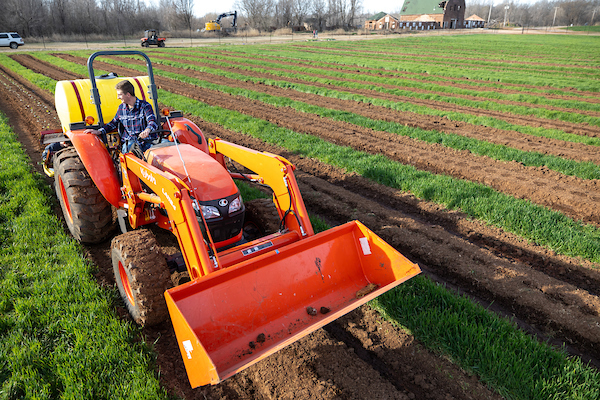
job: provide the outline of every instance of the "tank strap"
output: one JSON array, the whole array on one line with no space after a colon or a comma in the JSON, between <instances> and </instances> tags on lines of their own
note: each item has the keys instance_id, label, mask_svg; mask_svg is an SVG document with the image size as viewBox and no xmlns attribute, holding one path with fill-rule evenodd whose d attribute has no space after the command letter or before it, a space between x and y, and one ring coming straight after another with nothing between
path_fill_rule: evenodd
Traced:
<instances>
[{"instance_id":1,"label":"tank strap","mask_svg":"<svg viewBox=\"0 0 600 400\"><path fill-rule=\"evenodd\" d=\"M74 90L78 101L81 114L82 121L85 121L86 118L85 113L84 107L82 101L79 91L74 81L70 81L71 84Z\"/></svg>"},{"instance_id":2,"label":"tank strap","mask_svg":"<svg viewBox=\"0 0 600 400\"><path fill-rule=\"evenodd\" d=\"M137 78L133 78L137 84L141 93L142 97L142 100L146 101L146 97L142 86L140 82Z\"/></svg>"}]
</instances>

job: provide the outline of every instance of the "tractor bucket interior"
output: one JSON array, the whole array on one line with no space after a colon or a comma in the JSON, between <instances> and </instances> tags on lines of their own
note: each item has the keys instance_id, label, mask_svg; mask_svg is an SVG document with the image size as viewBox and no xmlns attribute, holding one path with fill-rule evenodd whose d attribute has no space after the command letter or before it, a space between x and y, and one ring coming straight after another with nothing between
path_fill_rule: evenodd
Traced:
<instances>
[{"instance_id":1,"label":"tractor bucket interior","mask_svg":"<svg viewBox=\"0 0 600 400\"><path fill-rule=\"evenodd\" d=\"M420 269L358 221L354 221L280 247L273 245L270 251L254 253L246 247L248 259L167 291L165 296L191 386L195 387L208 384L216 384L334 320L418 274Z\"/></svg>"}]
</instances>

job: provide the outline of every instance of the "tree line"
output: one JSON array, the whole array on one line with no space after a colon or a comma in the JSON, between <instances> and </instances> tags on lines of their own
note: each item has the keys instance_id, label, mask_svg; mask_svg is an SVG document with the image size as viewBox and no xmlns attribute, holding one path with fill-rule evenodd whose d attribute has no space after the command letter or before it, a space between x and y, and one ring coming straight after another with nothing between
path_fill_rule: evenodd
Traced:
<instances>
[{"instance_id":1,"label":"tree line","mask_svg":"<svg viewBox=\"0 0 600 400\"><path fill-rule=\"evenodd\" d=\"M193 14L194 0L158 0L157 4L148 5L144 0L0 0L0 25L3 31L16 31L25 37L48 37L54 35L98 35L118 38L139 35L146 29L153 28L175 32L195 32L203 28L205 22L216 19L216 14L197 16ZM251 28L261 31L270 31L282 28L300 30L305 28L318 30L339 29L353 30L362 28L365 22L371 15L365 14L361 0L237 0L235 7L238 12L238 28L243 29ZM525 26L578 25L596 23L600 18L600 0L585 0L557 1L541 0L532 4L515 3L511 0L491 6L493 0L467 0L465 17L475 14L492 24L501 25L507 24ZM402 5L400 2L396 10L377 10L397 15Z\"/></svg>"},{"instance_id":2,"label":"tree line","mask_svg":"<svg viewBox=\"0 0 600 400\"><path fill-rule=\"evenodd\" d=\"M600 0L588 0L554 1L543 0L530 4L507 1L492 6L492 0L473 0L466 3L466 17L475 14L495 26L514 25L526 27L541 26L549 27L554 26L587 25L600 23Z\"/></svg>"}]
</instances>

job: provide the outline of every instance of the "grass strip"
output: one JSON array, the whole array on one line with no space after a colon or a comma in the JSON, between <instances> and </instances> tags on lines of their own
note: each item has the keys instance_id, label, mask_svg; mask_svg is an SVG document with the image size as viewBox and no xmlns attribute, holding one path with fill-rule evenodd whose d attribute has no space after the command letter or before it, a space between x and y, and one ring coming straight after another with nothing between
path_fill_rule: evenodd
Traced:
<instances>
[{"instance_id":1,"label":"grass strip","mask_svg":"<svg viewBox=\"0 0 600 400\"><path fill-rule=\"evenodd\" d=\"M154 371L154 357L148 347L137 339L137 333L114 314L114 304L118 299L117 291L100 288L92 275L94 267L86 261L74 240L65 234L63 226L53 212L49 199L55 197L47 185L37 176L32 173L30 162L18 144L5 116L0 115L0 375L0 398L7 399L166 399L167 395L160 386Z\"/></svg>"},{"instance_id":2,"label":"grass strip","mask_svg":"<svg viewBox=\"0 0 600 400\"><path fill-rule=\"evenodd\" d=\"M156 75L163 76L200 87L226 93L245 97L278 107L289 107L301 112L309 113L379 131L393 133L429 143L437 143L458 150L468 150L473 153L482 156L487 156L497 160L521 162L525 165L538 167L545 166L566 175L576 176L582 179L600 179L600 166L590 162L583 162L565 159L557 156L519 150L504 145L491 143L455 134L449 134L436 131L429 131L397 123L371 119L357 114L316 106L282 97L275 96L240 88L214 84L198 79L184 75L171 73L163 70L159 67L155 70ZM126 67L133 67L125 63L109 60L114 63ZM132 68L141 69L140 65ZM181 69L183 64L177 63Z\"/></svg>"},{"instance_id":3,"label":"grass strip","mask_svg":"<svg viewBox=\"0 0 600 400\"><path fill-rule=\"evenodd\" d=\"M585 258L594 262L600 262L600 231L596 227L575 221L560 213L534 204L526 200L518 199L498 192L484 185L418 170L413 167L394 162L380 155L369 154L333 144L316 137L295 132L238 112L208 105L182 96L159 90L159 95L162 103L220 125L233 131L252 136L284 148L299 155L313 158L358 174L375 182L413 194L418 198L444 205L450 209L458 209L470 216L506 230L565 255Z\"/></svg>"},{"instance_id":4,"label":"grass strip","mask_svg":"<svg viewBox=\"0 0 600 400\"><path fill-rule=\"evenodd\" d=\"M529 336L518 328L511 321L501 318L465 297L456 295L444 287L422 276L418 276L371 301L369 305L379 311L384 318L403 328L408 329L414 337L434 352L448 356L463 369L477 375L481 382L489 385L507 399L535 400L595 399L600 397L600 374L594 369L583 364L579 358L568 356L565 351L556 349Z\"/></svg>"}]
</instances>

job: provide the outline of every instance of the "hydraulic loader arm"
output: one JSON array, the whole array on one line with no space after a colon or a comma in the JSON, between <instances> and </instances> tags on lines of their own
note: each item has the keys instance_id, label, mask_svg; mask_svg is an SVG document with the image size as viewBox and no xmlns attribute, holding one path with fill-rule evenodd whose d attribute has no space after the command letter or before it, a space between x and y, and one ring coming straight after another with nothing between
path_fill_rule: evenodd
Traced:
<instances>
[{"instance_id":1,"label":"hydraulic loader arm","mask_svg":"<svg viewBox=\"0 0 600 400\"><path fill-rule=\"evenodd\" d=\"M176 176L152 166L130 154L123 154L120 158L123 175L123 189L127 203L129 221L134 230L139 224L139 220L142 216L145 202L156 204L166 211L168 215L167 228L173 232L177 238L188 270L189 276L193 279L206 275L218 269L218 259L211 240L205 241L196 217L187 185ZM140 181L144 182L155 194L151 194L142 191Z\"/></svg>"},{"instance_id":2,"label":"hydraulic loader arm","mask_svg":"<svg viewBox=\"0 0 600 400\"><path fill-rule=\"evenodd\" d=\"M285 226L300 233L302 237L313 236L314 232L293 172L295 168L289 161L282 157L266 152L260 152L222 140L218 138L208 140L210 154L218 160L224 156L229 158L256 173L251 175L231 173L234 178L248 178L259 183L268 185L273 191L274 202L277 207L280 218L285 218Z\"/></svg>"}]
</instances>

